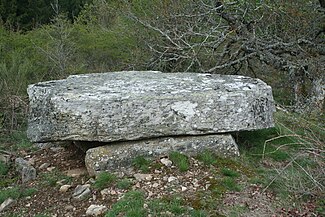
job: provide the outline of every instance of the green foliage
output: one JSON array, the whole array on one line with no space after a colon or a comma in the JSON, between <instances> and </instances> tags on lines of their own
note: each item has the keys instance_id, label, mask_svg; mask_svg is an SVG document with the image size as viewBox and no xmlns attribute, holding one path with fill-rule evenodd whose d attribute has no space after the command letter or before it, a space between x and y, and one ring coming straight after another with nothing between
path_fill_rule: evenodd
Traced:
<instances>
[{"instance_id":1,"label":"green foliage","mask_svg":"<svg viewBox=\"0 0 325 217\"><path fill-rule=\"evenodd\" d=\"M91 2L91 0L78 0L52 1L50 2L46 0L20 1L18 0L0 0L0 12L2 21L7 28L18 31L19 30L30 30L43 24L49 23L54 16L58 13L62 13L67 14L70 21L73 21L74 19L79 13L87 2Z\"/></svg>"},{"instance_id":2,"label":"green foliage","mask_svg":"<svg viewBox=\"0 0 325 217\"><path fill-rule=\"evenodd\" d=\"M124 178L126 179L118 180L117 183L118 184L116 184L119 189L129 189L133 183L128 179Z\"/></svg>"},{"instance_id":3,"label":"green foliage","mask_svg":"<svg viewBox=\"0 0 325 217\"><path fill-rule=\"evenodd\" d=\"M212 152L208 150L206 150L204 151L197 156L197 159L201 161L206 165L211 165L215 163L216 163L216 158Z\"/></svg>"},{"instance_id":4,"label":"green foliage","mask_svg":"<svg viewBox=\"0 0 325 217\"><path fill-rule=\"evenodd\" d=\"M222 182L222 183L226 188L227 189L231 191L240 191L241 189L240 187L232 177L227 177L223 179Z\"/></svg>"},{"instance_id":5,"label":"green foliage","mask_svg":"<svg viewBox=\"0 0 325 217\"><path fill-rule=\"evenodd\" d=\"M191 211L190 214L191 217L207 217L208 215L206 211L202 210L195 210L195 209Z\"/></svg>"},{"instance_id":6,"label":"green foliage","mask_svg":"<svg viewBox=\"0 0 325 217\"><path fill-rule=\"evenodd\" d=\"M124 197L114 204L112 206L111 210L104 216L109 217L123 216L128 217L141 217L146 216L147 212L146 211L143 207L145 199L144 197L144 193L139 191L128 191L124 196Z\"/></svg>"},{"instance_id":7,"label":"green foliage","mask_svg":"<svg viewBox=\"0 0 325 217\"><path fill-rule=\"evenodd\" d=\"M29 151L34 149L33 145L27 137L26 131L14 131L10 136L10 140L13 144L10 148L13 150L22 150Z\"/></svg>"},{"instance_id":8,"label":"green foliage","mask_svg":"<svg viewBox=\"0 0 325 217\"><path fill-rule=\"evenodd\" d=\"M113 174L107 172L103 172L99 174L96 178L96 180L94 184L92 185L96 188L100 190L105 188L111 185L116 181L117 177Z\"/></svg>"},{"instance_id":9,"label":"green foliage","mask_svg":"<svg viewBox=\"0 0 325 217\"><path fill-rule=\"evenodd\" d=\"M4 176L8 173L9 169L9 166L4 163L5 162L0 161L0 177Z\"/></svg>"},{"instance_id":10,"label":"green foliage","mask_svg":"<svg viewBox=\"0 0 325 217\"><path fill-rule=\"evenodd\" d=\"M29 188L25 189L21 187L13 187L15 188L11 188L0 190L0 204L6 200L6 199L10 198L14 199L18 199L24 197L30 196L34 194L38 191L37 190L33 188Z\"/></svg>"},{"instance_id":11,"label":"green foliage","mask_svg":"<svg viewBox=\"0 0 325 217\"><path fill-rule=\"evenodd\" d=\"M154 216L162 216L161 213L168 211L172 213L177 216L181 216L180 215L185 213L187 210L183 205L184 202L182 198L176 196L172 196L169 198L159 199L155 199L151 201L150 202L148 205L150 210L150 214Z\"/></svg>"},{"instance_id":12,"label":"green foliage","mask_svg":"<svg viewBox=\"0 0 325 217\"><path fill-rule=\"evenodd\" d=\"M242 148L243 151L250 151L246 153L253 157L261 158L264 156L269 157L277 161L282 161L286 160L290 158L290 156L286 150L288 144L292 144L293 140L290 136L279 137L279 139L273 140L273 138L278 137L280 133L280 128L270 128L272 129L267 129L250 132L243 132L239 134L239 144L242 144L247 147ZM272 142L267 142L269 140Z\"/></svg>"},{"instance_id":13,"label":"green foliage","mask_svg":"<svg viewBox=\"0 0 325 217\"><path fill-rule=\"evenodd\" d=\"M148 172L149 170L150 161L145 158L144 156L138 156L134 158L132 162L132 165L136 168L142 171L143 172Z\"/></svg>"},{"instance_id":14,"label":"green foliage","mask_svg":"<svg viewBox=\"0 0 325 217\"><path fill-rule=\"evenodd\" d=\"M226 168L222 168L221 170L222 174L229 177L235 177L233 178L238 177L241 175L239 173L233 170Z\"/></svg>"},{"instance_id":15,"label":"green foliage","mask_svg":"<svg viewBox=\"0 0 325 217\"><path fill-rule=\"evenodd\" d=\"M316 210L318 215L321 216L325 216L325 199L323 198L318 200L317 199L316 206Z\"/></svg>"},{"instance_id":16,"label":"green foliage","mask_svg":"<svg viewBox=\"0 0 325 217\"><path fill-rule=\"evenodd\" d=\"M184 172L188 170L189 168L189 162L188 157L183 154L182 154L178 152L171 152L169 155L170 160L172 161L174 165L176 165L181 172Z\"/></svg>"}]
</instances>

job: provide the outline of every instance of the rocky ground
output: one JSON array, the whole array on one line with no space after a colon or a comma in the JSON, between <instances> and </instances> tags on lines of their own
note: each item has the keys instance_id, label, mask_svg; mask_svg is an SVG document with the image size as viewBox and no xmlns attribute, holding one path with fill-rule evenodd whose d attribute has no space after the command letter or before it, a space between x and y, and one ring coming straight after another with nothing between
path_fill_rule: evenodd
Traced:
<instances>
[{"instance_id":1,"label":"rocky ground","mask_svg":"<svg viewBox=\"0 0 325 217\"><path fill-rule=\"evenodd\" d=\"M7 178L15 179L15 185L20 187L20 191L32 189L30 193L14 198L4 209L0 214L0 216L54 216L58 217L103 216L110 210L115 209L114 205L128 192L142 191L145 199L142 205L146 216L316 216L315 205L312 201L304 203L298 207L294 204L283 206L283 200L272 192L264 189L261 185L251 182L254 171L236 162L219 159L217 163L208 165L196 158L189 158L189 169L181 169L167 156L162 156L149 164L148 169L132 167L115 173L114 180L109 183L101 183L94 178L88 176L83 160L85 154L73 145L63 147L49 147L28 152L20 151L19 155L35 168L37 173L36 179L22 183L16 172L12 170L8 173ZM170 201L177 197L181 198L180 206L187 211L174 212L171 205L160 209L159 213L151 208L151 201L157 200ZM117 215L106 215L109 216L134 216L121 212ZM203 210L193 214L192 210Z\"/></svg>"}]
</instances>

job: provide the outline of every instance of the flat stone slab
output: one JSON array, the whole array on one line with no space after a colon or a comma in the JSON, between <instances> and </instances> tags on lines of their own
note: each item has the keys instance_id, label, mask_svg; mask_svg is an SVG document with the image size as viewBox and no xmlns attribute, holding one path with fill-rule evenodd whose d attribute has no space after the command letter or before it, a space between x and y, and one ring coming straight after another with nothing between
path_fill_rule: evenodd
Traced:
<instances>
[{"instance_id":1,"label":"flat stone slab","mask_svg":"<svg viewBox=\"0 0 325 217\"><path fill-rule=\"evenodd\" d=\"M197 136L175 137L170 137L151 139L139 141L135 141L119 142L90 149L86 152L85 163L89 174L93 176L103 171L107 171L111 172L118 171L122 168L128 168L132 165L132 161L135 157L140 156L151 158L168 155L171 152L175 151L183 153L187 155L196 155L203 151L210 151L218 155L229 157L234 156L239 156L239 151L237 145L231 135L211 135Z\"/></svg>"},{"instance_id":2,"label":"flat stone slab","mask_svg":"<svg viewBox=\"0 0 325 217\"><path fill-rule=\"evenodd\" d=\"M274 105L271 87L260 80L242 76L221 75L215 74L181 73L165 73L150 71L141 72L135 71L124 71L95 74L73 75L64 80L60 80L37 83L28 87L28 92L30 103L30 110L27 134L31 141L36 142L63 141L62 140L110 142L183 135L200 135L268 128L274 126L273 119Z\"/></svg>"}]
</instances>

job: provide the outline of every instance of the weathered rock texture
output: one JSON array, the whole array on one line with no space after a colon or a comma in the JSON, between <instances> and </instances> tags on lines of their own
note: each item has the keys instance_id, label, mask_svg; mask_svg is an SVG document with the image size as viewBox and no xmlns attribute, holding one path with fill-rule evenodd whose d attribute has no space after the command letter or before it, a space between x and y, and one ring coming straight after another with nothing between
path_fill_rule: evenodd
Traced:
<instances>
[{"instance_id":1,"label":"weathered rock texture","mask_svg":"<svg viewBox=\"0 0 325 217\"><path fill-rule=\"evenodd\" d=\"M174 151L185 153L189 155L194 155L207 150L220 155L229 156L239 155L238 147L231 135L205 135L203 136L170 137L169 137L138 141L120 142L113 144L98 147L90 149L86 152L85 163L88 171L90 175L95 175L102 171L116 171L121 168L130 166L132 164L132 160L137 156L145 156L150 158L158 156L162 156Z\"/></svg>"},{"instance_id":2,"label":"weathered rock texture","mask_svg":"<svg viewBox=\"0 0 325 217\"><path fill-rule=\"evenodd\" d=\"M70 140L107 142L133 140L165 136L188 135L200 135L266 128L273 126L272 115L274 108L271 88L260 80L241 76L213 75L208 74L186 73L134 72L115 72L109 73L79 75L71 76L64 80L44 82L28 86L28 91L30 102L30 110L28 136L33 142L41 142Z\"/></svg>"}]
</instances>

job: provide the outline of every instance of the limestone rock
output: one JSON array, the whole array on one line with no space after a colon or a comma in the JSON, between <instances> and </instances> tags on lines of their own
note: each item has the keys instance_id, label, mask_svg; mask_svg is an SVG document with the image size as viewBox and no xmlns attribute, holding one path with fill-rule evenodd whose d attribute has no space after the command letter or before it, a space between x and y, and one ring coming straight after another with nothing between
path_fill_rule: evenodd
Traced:
<instances>
[{"instance_id":1,"label":"limestone rock","mask_svg":"<svg viewBox=\"0 0 325 217\"><path fill-rule=\"evenodd\" d=\"M90 185L88 184L84 184L86 185L79 185L76 187L72 196L73 196L73 198L81 200L86 198L91 194L90 187L89 189Z\"/></svg>"},{"instance_id":2,"label":"limestone rock","mask_svg":"<svg viewBox=\"0 0 325 217\"><path fill-rule=\"evenodd\" d=\"M0 208L0 212L2 212L9 208L9 207L16 201L11 198L6 199L2 204L1 202Z\"/></svg>"},{"instance_id":3,"label":"limestone rock","mask_svg":"<svg viewBox=\"0 0 325 217\"><path fill-rule=\"evenodd\" d=\"M85 162L89 175L93 176L102 171L109 171L111 172L120 170L120 168L127 167L132 164L132 160L137 156L146 156L151 157L160 156L164 156L173 151L178 151L190 155L195 155L199 152L206 150L210 150L217 154L224 156L238 156L239 153L237 145L231 135L207 135L203 136L170 137L168 137L137 141L121 142L98 147L90 149L86 152Z\"/></svg>"},{"instance_id":4,"label":"limestone rock","mask_svg":"<svg viewBox=\"0 0 325 217\"><path fill-rule=\"evenodd\" d=\"M107 207L103 205L90 205L87 210L86 212L86 216L97 216L101 215L105 212L107 211Z\"/></svg>"},{"instance_id":5,"label":"limestone rock","mask_svg":"<svg viewBox=\"0 0 325 217\"><path fill-rule=\"evenodd\" d=\"M138 181L151 181L152 179L153 178L151 174L146 174L136 173L135 175L134 173L134 178Z\"/></svg>"},{"instance_id":6,"label":"limestone rock","mask_svg":"<svg viewBox=\"0 0 325 217\"><path fill-rule=\"evenodd\" d=\"M16 169L21 175L22 182L25 183L36 178L36 170L32 165L31 167L30 163L22 158L16 158L15 161Z\"/></svg>"},{"instance_id":7,"label":"limestone rock","mask_svg":"<svg viewBox=\"0 0 325 217\"><path fill-rule=\"evenodd\" d=\"M107 142L131 140L166 136L183 135L199 135L246 130L252 130L273 127L273 117L274 105L271 87L260 80L242 76L236 76L212 74L184 73L171 73L126 71L95 74L73 75L64 80L60 80L37 83L28 87L28 92L30 103L30 111L27 135L34 142L65 141L94 141Z\"/></svg>"},{"instance_id":8,"label":"limestone rock","mask_svg":"<svg viewBox=\"0 0 325 217\"><path fill-rule=\"evenodd\" d=\"M59 190L59 191L63 193L68 191L72 186L70 185L62 185Z\"/></svg>"},{"instance_id":9,"label":"limestone rock","mask_svg":"<svg viewBox=\"0 0 325 217\"><path fill-rule=\"evenodd\" d=\"M160 159L160 162L167 167L173 166L172 165L172 161L167 158L164 158Z\"/></svg>"}]
</instances>

